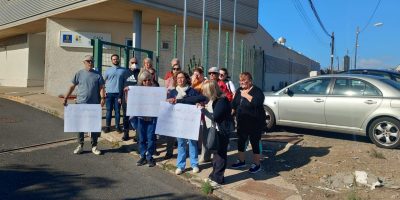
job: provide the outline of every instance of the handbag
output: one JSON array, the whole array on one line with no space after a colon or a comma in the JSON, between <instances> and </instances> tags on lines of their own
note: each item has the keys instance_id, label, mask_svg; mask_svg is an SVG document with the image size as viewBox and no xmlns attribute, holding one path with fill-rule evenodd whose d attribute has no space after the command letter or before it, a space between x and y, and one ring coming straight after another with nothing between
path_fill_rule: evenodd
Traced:
<instances>
[{"instance_id":1,"label":"handbag","mask_svg":"<svg viewBox=\"0 0 400 200\"><path fill-rule=\"evenodd\" d=\"M206 143L206 147L210 152L214 152L218 150L219 144L219 134L214 121L212 121L212 124L208 131L207 141Z\"/></svg>"}]
</instances>

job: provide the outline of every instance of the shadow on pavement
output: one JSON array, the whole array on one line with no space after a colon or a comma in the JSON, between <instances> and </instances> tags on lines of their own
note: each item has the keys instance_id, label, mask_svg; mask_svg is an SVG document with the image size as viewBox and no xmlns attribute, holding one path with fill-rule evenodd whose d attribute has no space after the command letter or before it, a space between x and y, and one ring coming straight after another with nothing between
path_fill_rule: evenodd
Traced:
<instances>
[{"instance_id":1,"label":"shadow on pavement","mask_svg":"<svg viewBox=\"0 0 400 200\"><path fill-rule=\"evenodd\" d=\"M83 192L92 188L103 188L110 187L116 182L107 178L93 177L95 178L86 177L82 174L73 174L52 170L46 166L30 167L23 165L11 165L0 168L0 199L80 199L85 198Z\"/></svg>"}]
</instances>

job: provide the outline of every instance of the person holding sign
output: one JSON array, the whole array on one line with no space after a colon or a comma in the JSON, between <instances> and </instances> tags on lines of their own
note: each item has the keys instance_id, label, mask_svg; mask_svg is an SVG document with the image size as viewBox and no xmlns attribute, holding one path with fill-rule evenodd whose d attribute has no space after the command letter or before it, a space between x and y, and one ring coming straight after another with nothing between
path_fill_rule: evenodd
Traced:
<instances>
[{"instance_id":1,"label":"person holding sign","mask_svg":"<svg viewBox=\"0 0 400 200\"><path fill-rule=\"evenodd\" d=\"M226 168L227 162L227 149L229 141L229 134L233 131L234 127L233 122L233 118L231 114L231 107L230 103L228 99L225 95L220 89L216 81L206 81L202 86L202 94L208 98L209 100L208 104L205 107L200 104L196 105L201 108L201 112L209 119L207 125L211 126L211 123L215 123L218 130L217 133L219 144L217 151L213 153L213 158L212 162L213 166L213 169L206 181L210 183L212 187L217 187L224 182L224 172Z\"/></svg>"},{"instance_id":2,"label":"person holding sign","mask_svg":"<svg viewBox=\"0 0 400 200\"><path fill-rule=\"evenodd\" d=\"M190 86L190 76L186 73L181 71L173 75L176 82L175 89L170 91L167 96L167 101L172 104L179 103L186 98L194 97L200 94ZM182 174L185 169L186 161L186 143L189 142L189 151L190 163L194 174L200 171L198 167L198 157L197 140L189 140L182 138L177 138L178 144L177 167L175 174L179 175Z\"/></svg>"},{"instance_id":3,"label":"person holding sign","mask_svg":"<svg viewBox=\"0 0 400 200\"><path fill-rule=\"evenodd\" d=\"M102 77L98 72L93 69L93 57L90 55L86 55L83 60L84 68L75 74L72 80L72 84L64 97L64 106L67 106L67 102L68 98L74 90L76 86L78 86L76 103L81 104L99 104L103 107L105 102L105 98L104 81ZM97 142L101 132L91 132L91 136L92 152L96 155L100 155L101 151L97 147ZM78 147L74 150L74 154L79 154L83 152L84 138L84 133L79 131L78 136Z\"/></svg>"},{"instance_id":4,"label":"person holding sign","mask_svg":"<svg viewBox=\"0 0 400 200\"><path fill-rule=\"evenodd\" d=\"M137 166L141 166L147 163L149 167L155 167L155 162L153 158L153 155L155 151L156 139L155 130L157 121L157 117L140 117L140 115L137 119L137 130L139 134L139 149L141 158L137 162ZM152 77L151 73L147 71L143 71L139 76L138 80L140 86L151 87L155 85L152 81Z\"/></svg>"}]
</instances>

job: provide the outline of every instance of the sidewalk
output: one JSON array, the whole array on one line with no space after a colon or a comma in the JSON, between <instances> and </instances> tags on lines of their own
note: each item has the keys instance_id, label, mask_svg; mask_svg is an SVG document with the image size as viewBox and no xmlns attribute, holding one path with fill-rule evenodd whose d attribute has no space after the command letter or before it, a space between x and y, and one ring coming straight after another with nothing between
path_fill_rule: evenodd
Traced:
<instances>
[{"instance_id":1,"label":"sidewalk","mask_svg":"<svg viewBox=\"0 0 400 200\"><path fill-rule=\"evenodd\" d=\"M295 185L289 183L276 173L270 173L267 171L263 171L256 174L251 174L247 172L247 168L240 170L229 169L230 164L234 163L236 159L236 141L231 141L228 153L228 167L225 172L225 184L220 188L213 191L213 194L222 199L246 199L288 200L298 200L302 199ZM0 86L0 98L4 98L25 104L46 112L58 117L63 118L64 112L64 108L62 105L62 99L44 94L44 87L32 87L26 88L8 87ZM264 154L273 157L286 151L294 144L299 141L299 138L280 136L268 135L263 137L263 150ZM198 187L202 187L203 179L207 178L212 169L212 163L204 163L199 166L201 172L197 174L192 174L190 168L183 174L178 176L187 180ZM166 170L170 171L172 176L177 176L174 174L176 159L176 148L174 158L166 161L162 159L165 153L165 144L157 142L157 150L161 154L155 157L158 166ZM106 134L102 133L101 137L118 146L136 147L136 144L131 140L124 142L121 141L121 135L116 132L111 132ZM264 157L262 163L264 170L268 164L268 157ZM251 161L250 154L245 154L248 156L246 160ZM130 135L134 136L134 131L130 131ZM135 151L131 152L137 156Z\"/></svg>"}]
</instances>

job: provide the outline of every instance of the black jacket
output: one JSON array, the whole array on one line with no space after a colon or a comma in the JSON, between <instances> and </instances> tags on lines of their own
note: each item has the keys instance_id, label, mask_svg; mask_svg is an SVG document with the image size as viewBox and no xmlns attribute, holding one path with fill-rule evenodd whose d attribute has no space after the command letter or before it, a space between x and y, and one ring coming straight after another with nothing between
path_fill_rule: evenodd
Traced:
<instances>
[{"instance_id":1,"label":"black jacket","mask_svg":"<svg viewBox=\"0 0 400 200\"><path fill-rule=\"evenodd\" d=\"M229 135L233 128L234 124L233 119L231 115L231 105L229 101L226 97L222 97L215 100L212 105L213 109L213 113L211 113L207 110L204 108L201 110L204 115L208 118L213 121L215 121L219 128L220 133Z\"/></svg>"},{"instance_id":2,"label":"black jacket","mask_svg":"<svg viewBox=\"0 0 400 200\"><path fill-rule=\"evenodd\" d=\"M239 126L240 124L244 124L248 127L261 128L265 127L266 123L266 115L263 106L263 104L265 97L261 89L253 85L252 89L248 93L253 97L251 103L245 98L241 96L242 88L239 88L236 92L235 96L232 102L232 107L236 112L236 118Z\"/></svg>"}]
</instances>

